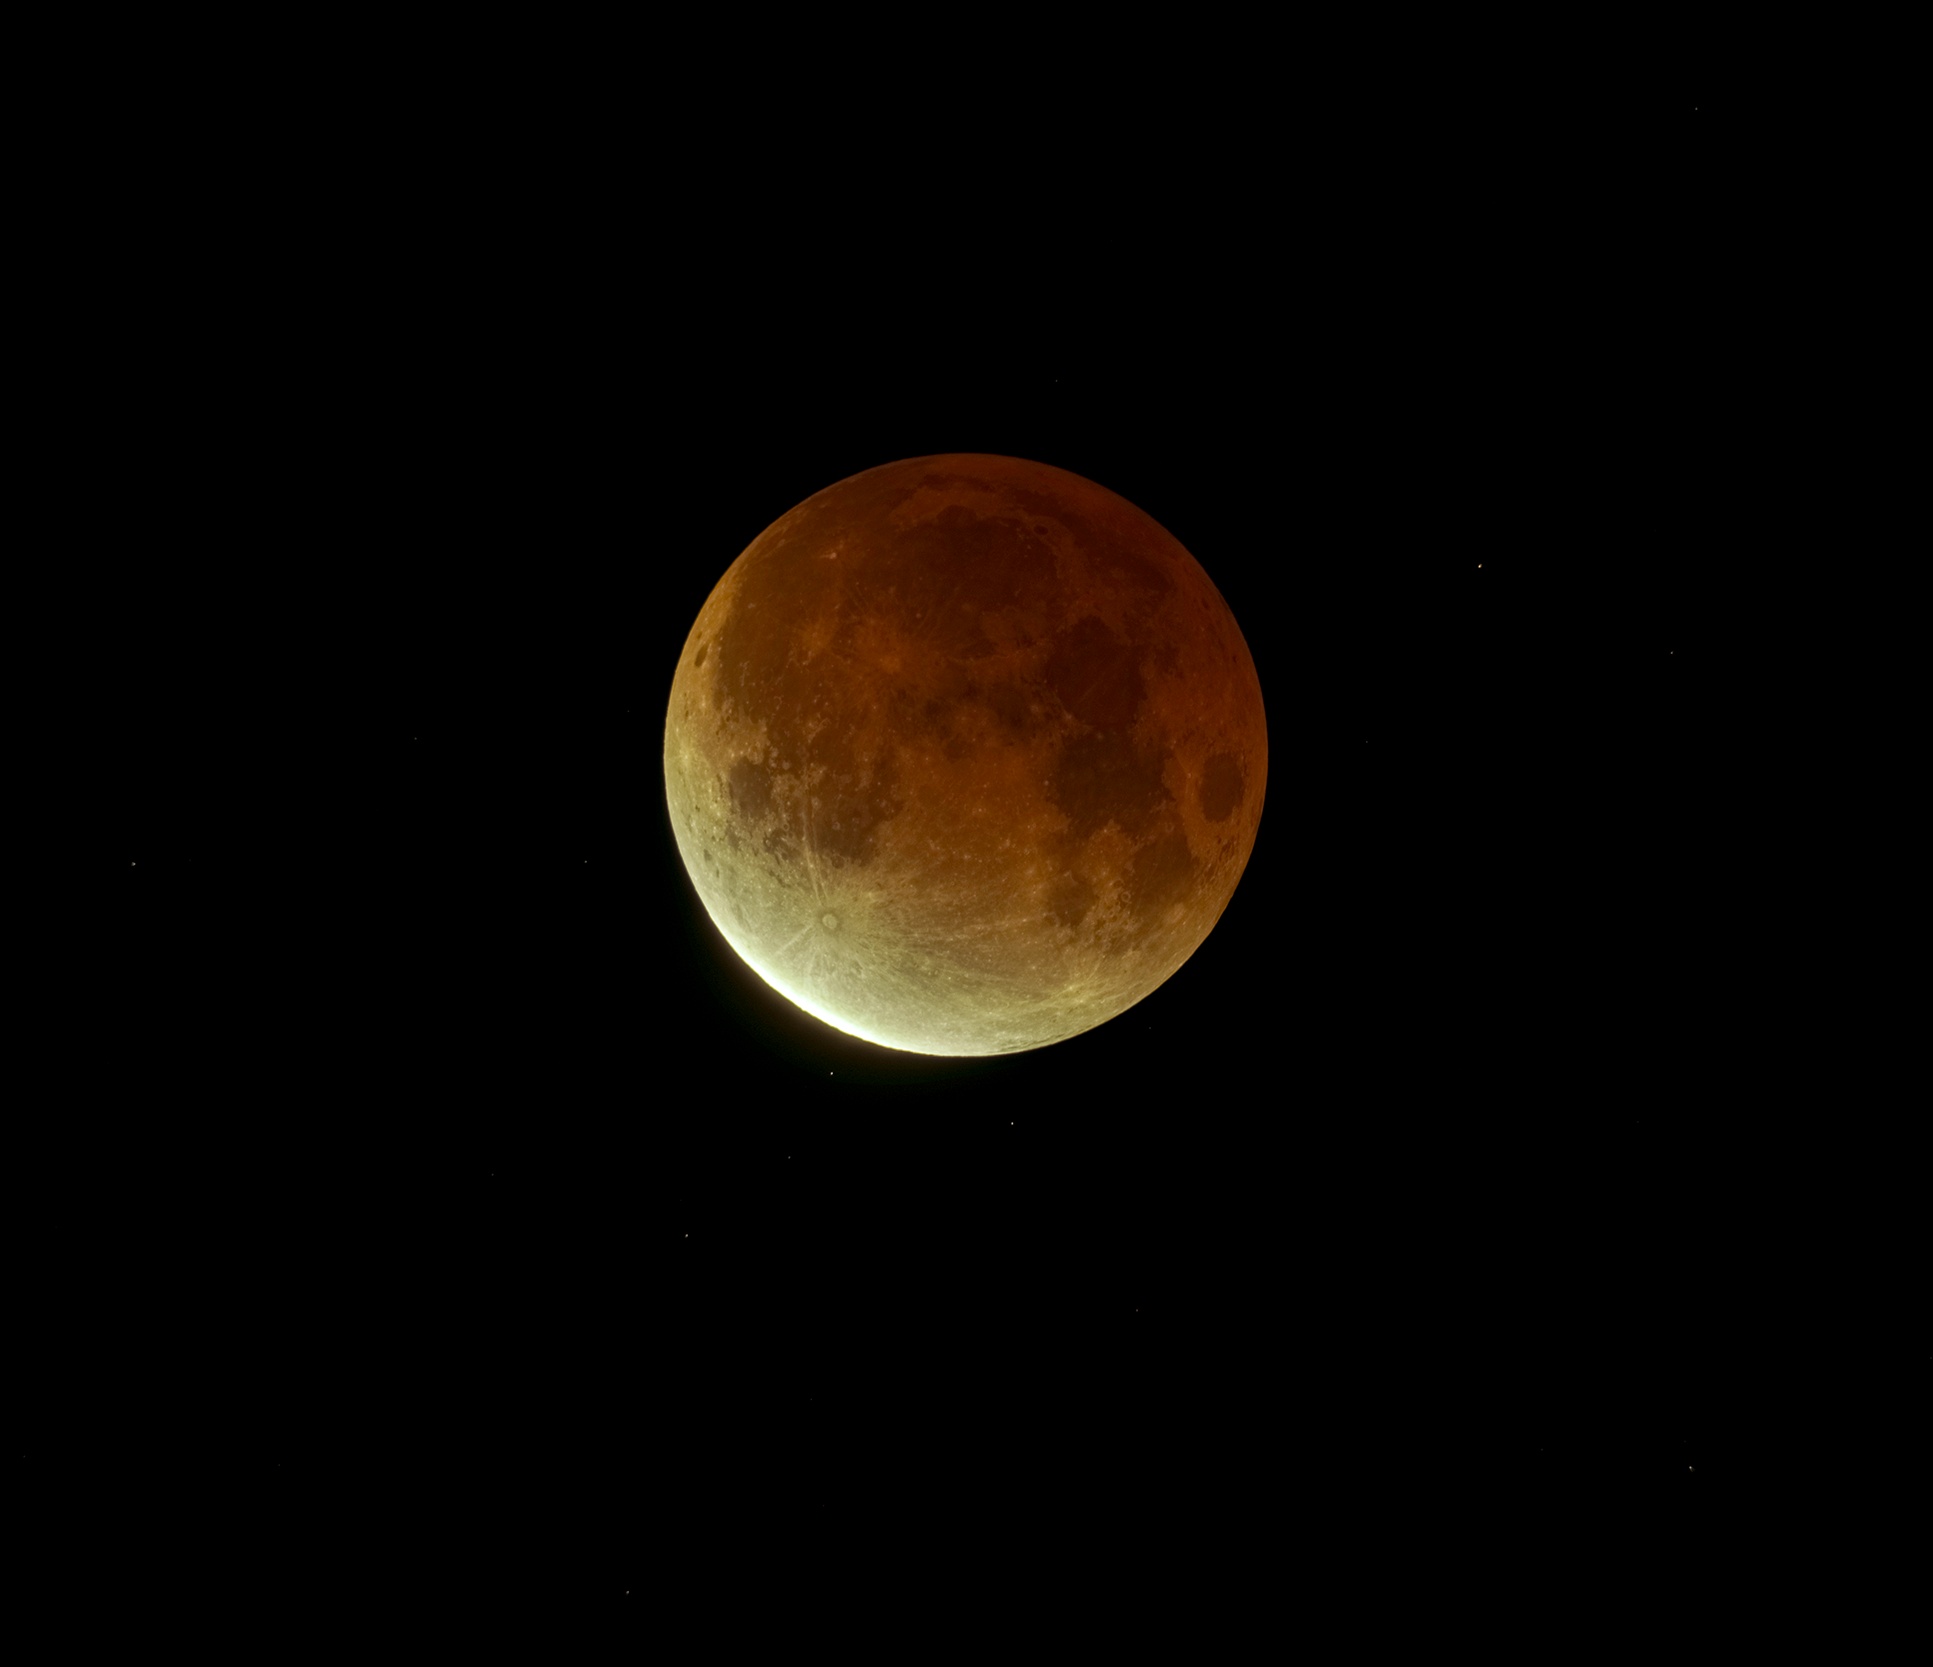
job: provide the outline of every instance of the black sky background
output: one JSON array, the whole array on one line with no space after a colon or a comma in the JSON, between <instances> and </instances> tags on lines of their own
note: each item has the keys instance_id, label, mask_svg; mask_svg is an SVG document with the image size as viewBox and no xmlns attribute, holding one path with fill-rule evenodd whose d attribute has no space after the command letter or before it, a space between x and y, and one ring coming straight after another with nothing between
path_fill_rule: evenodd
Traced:
<instances>
[{"instance_id":1,"label":"black sky background","mask_svg":"<svg viewBox=\"0 0 1933 1667\"><path fill-rule=\"evenodd\" d=\"M504 89L412 73L281 145L113 153L116 244L139 278L101 277L81 435L119 483L97 522L137 531L99 558L109 952L97 970L112 1041L52 1170L78 1230L62 1264L100 1292L90 1338L123 1366L65 1386L122 1458L128 1543L201 1533L268 1590L534 1587L677 1608L726 1564L883 1557L942 1534L1027 1582L1096 1562L1263 1581L1287 1559L1349 1582L1379 1558L1443 1570L1644 1524L1664 1581L1705 1522L1704 1474L1750 1490L1767 1340L1810 1292L1803 1240L1763 1231L1791 1159L1740 1072L1805 1071L1751 995L1778 958L1740 841L1778 792L1761 747L1782 695L1751 703L1737 505L1774 494L1782 366L1760 353L1753 136L1688 80L1625 97L1373 101L1318 87L1289 105L1204 84L1163 123L1107 91L1050 135L1025 109L875 98L838 131L810 97L739 149L728 116L531 73ZM679 645L712 585L762 527L816 489L875 464L943 450L1030 456L1090 477L1151 512L1200 559L1243 625L1267 700L1272 765L1259 843L1222 923L1167 986L1110 1025L1049 1050L987 1062L929 1061L860 1045L789 1009L726 951L682 876L661 796L662 718Z\"/></svg>"}]
</instances>

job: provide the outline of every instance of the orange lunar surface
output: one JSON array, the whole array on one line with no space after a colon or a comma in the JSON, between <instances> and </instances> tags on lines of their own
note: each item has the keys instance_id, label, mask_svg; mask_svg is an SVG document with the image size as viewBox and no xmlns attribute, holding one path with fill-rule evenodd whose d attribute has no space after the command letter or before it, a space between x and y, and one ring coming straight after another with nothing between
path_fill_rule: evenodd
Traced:
<instances>
[{"instance_id":1,"label":"orange lunar surface","mask_svg":"<svg viewBox=\"0 0 1933 1667\"><path fill-rule=\"evenodd\" d=\"M725 572L691 628L672 681L663 752L668 810L683 862L706 911L735 951L777 992L840 1031L892 1048L933 1055L992 1055L1047 1046L1112 1019L1161 986L1205 940L1231 898L1257 837L1268 767L1264 707L1254 663L1230 609L1197 560L1151 517L1100 485L1041 462L956 453L887 463L827 487L770 525Z\"/></svg>"}]
</instances>

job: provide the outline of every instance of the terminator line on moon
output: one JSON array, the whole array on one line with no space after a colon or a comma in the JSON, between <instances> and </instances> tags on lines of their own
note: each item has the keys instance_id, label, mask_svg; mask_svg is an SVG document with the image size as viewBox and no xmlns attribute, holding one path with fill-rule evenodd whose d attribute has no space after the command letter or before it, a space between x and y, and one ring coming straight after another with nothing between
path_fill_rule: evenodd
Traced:
<instances>
[{"instance_id":1,"label":"terminator line on moon","mask_svg":"<svg viewBox=\"0 0 1933 1667\"><path fill-rule=\"evenodd\" d=\"M668 810L681 857L703 905L732 948L778 993L839 1030L891 1048L936 1055L991 1055L1047 1046L1112 1019L1158 988L1204 941L1229 901L1255 842L1266 784L1266 725L1256 668L1228 605L1196 560L1150 516L1101 486L1048 464L956 453L888 463L827 487L774 522L731 564L690 630L673 679L663 748Z\"/></svg>"}]
</instances>

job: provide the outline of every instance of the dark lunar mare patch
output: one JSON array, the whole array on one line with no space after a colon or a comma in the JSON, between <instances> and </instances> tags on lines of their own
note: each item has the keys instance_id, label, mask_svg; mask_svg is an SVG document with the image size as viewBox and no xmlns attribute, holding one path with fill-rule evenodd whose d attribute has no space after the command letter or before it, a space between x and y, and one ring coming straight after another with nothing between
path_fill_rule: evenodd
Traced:
<instances>
[{"instance_id":1,"label":"dark lunar mare patch","mask_svg":"<svg viewBox=\"0 0 1933 1667\"><path fill-rule=\"evenodd\" d=\"M1057 923L1069 929L1077 928L1092 908L1097 896L1094 886L1087 879L1069 872L1054 883L1049 892L1047 904L1050 913Z\"/></svg>"},{"instance_id":2,"label":"dark lunar mare patch","mask_svg":"<svg viewBox=\"0 0 1933 1667\"><path fill-rule=\"evenodd\" d=\"M1055 572L1050 551L1027 528L1008 518L977 515L963 506L951 505L911 527L888 532L876 528L866 546L849 554L844 576L853 617L877 617L906 632L925 649L963 661L983 658L995 650L985 631L986 617L1016 610L1051 610L1055 603Z\"/></svg>"},{"instance_id":3,"label":"dark lunar mare patch","mask_svg":"<svg viewBox=\"0 0 1933 1667\"><path fill-rule=\"evenodd\" d=\"M1196 876L1196 867L1184 835L1177 829L1168 829L1135 852L1130 870L1129 891L1136 919L1150 923L1171 905L1192 893Z\"/></svg>"},{"instance_id":4,"label":"dark lunar mare patch","mask_svg":"<svg viewBox=\"0 0 1933 1667\"><path fill-rule=\"evenodd\" d=\"M771 796L771 776L765 768L752 760L741 759L734 762L729 770L728 785L735 815L744 820L762 821L769 813Z\"/></svg>"},{"instance_id":5,"label":"dark lunar mare patch","mask_svg":"<svg viewBox=\"0 0 1933 1667\"><path fill-rule=\"evenodd\" d=\"M897 758L891 751L883 751L873 758L870 770L862 774L849 767L843 772L829 773L813 797L810 813L811 848L821 857L843 864L863 865L873 861L878 830L902 809Z\"/></svg>"},{"instance_id":6,"label":"dark lunar mare patch","mask_svg":"<svg viewBox=\"0 0 1933 1667\"><path fill-rule=\"evenodd\" d=\"M1199 803L1203 814L1209 821L1218 823L1227 819L1242 803L1245 791L1245 780L1239 761L1229 754L1223 753L1211 756L1205 766L1199 790Z\"/></svg>"},{"instance_id":7,"label":"dark lunar mare patch","mask_svg":"<svg viewBox=\"0 0 1933 1667\"><path fill-rule=\"evenodd\" d=\"M1171 802L1158 754L1138 749L1124 730L1097 730L1071 739L1062 749L1047 789L1054 803L1069 818L1069 836L1084 840L1112 820L1132 837L1145 831L1158 811Z\"/></svg>"},{"instance_id":8,"label":"dark lunar mare patch","mask_svg":"<svg viewBox=\"0 0 1933 1667\"><path fill-rule=\"evenodd\" d=\"M1096 527L1087 517L1057 495L1007 483L1001 490L1006 498L1035 517L1060 523L1105 573L1146 595L1148 605L1173 590L1174 580L1161 565L1140 555L1133 546L1138 540L1118 536L1103 528Z\"/></svg>"},{"instance_id":9,"label":"dark lunar mare patch","mask_svg":"<svg viewBox=\"0 0 1933 1667\"><path fill-rule=\"evenodd\" d=\"M1124 729L1133 723L1145 695L1137 651L1114 636L1102 620L1089 615L1074 624L1058 638L1044 668L1046 679L1070 714L1084 723L1107 729Z\"/></svg>"},{"instance_id":10,"label":"dark lunar mare patch","mask_svg":"<svg viewBox=\"0 0 1933 1667\"><path fill-rule=\"evenodd\" d=\"M998 682L970 691L978 694L995 716L1003 729L1019 740L1028 740L1044 726L1044 720L1034 709L1026 691L1018 682Z\"/></svg>"}]
</instances>

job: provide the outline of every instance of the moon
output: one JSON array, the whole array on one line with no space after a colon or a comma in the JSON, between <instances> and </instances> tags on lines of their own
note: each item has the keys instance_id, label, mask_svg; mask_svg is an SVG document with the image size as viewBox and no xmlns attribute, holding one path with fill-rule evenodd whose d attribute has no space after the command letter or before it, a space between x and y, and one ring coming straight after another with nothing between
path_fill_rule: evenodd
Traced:
<instances>
[{"instance_id":1,"label":"moon","mask_svg":"<svg viewBox=\"0 0 1933 1667\"><path fill-rule=\"evenodd\" d=\"M1258 834L1268 767L1264 707L1254 661L1230 608L1197 560L1150 516L1099 484L1043 463L974 453L889 462L824 488L773 523L729 566L692 625L673 676L664 737L665 795L680 856L705 910L736 953L775 990L827 1025L888 1048L929 1055L986 1056L1041 1048L1104 1024L1158 989L1206 939L1232 897Z\"/></svg>"}]
</instances>

